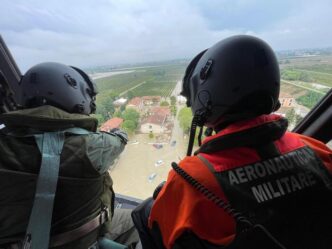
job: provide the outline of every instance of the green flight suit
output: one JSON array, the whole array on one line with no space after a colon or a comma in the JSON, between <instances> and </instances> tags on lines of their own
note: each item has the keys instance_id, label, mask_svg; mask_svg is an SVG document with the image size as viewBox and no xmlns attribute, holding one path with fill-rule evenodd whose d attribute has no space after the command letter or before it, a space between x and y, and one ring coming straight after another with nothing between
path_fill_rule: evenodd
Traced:
<instances>
[{"instance_id":1,"label":"green flight suit","mask_svg":"<svg viewBox=\"0 0 332 249\"><path fill-rule=\"evenodd\" d=\"M51 236L78 228L100 214L102 208L107 207L110 211L110 219L97 229L91 232L80 239L56 248L86 248L111 229L111 216L114 212L114 192L112 186L112 181L108 172L109 168L124 149L125 142L122 137L112 133L96 132L97 120L87 115L71 114L51 106L42 106L42 107L20 110L0 115L0 124L4 124L6 128L0 129L0 249L3 244L16 242L23 239L26 231L33 203L41 160L41 154L33 136L24 136L28 134L34 134L49 131L57 131L75 127L90 131L87 135L66 134L63 148L61 153L59 175L53 210Z\"/></svg>"}]
</instances>

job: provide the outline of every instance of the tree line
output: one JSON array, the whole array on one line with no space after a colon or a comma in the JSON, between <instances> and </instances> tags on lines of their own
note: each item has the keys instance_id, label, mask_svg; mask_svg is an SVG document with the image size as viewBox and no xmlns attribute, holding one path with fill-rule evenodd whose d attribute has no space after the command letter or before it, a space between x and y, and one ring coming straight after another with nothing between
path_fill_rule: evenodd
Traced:
<instances>
[{"instance_id":1,"label":"tree line","mask_svg":"<svg viewBox=\"0 0 332 249\"><path fill-rule=\"evenodd\" d=\"M111 118L116 117L123 118L124 122L122 123L121 128L125 130L129 134L133 134L137 128L139 123L140 114L134 109L130 108L126 109L124 105L117 108L114 106L113 102L118 98L118 94L112 92L107 93L109 94L104 94L99 97L96 104L97 106L96 112L93 116L97 118L99 126L104 123ZM128 94L131 95L130 91Z\"/></svg>"}]
</instances>

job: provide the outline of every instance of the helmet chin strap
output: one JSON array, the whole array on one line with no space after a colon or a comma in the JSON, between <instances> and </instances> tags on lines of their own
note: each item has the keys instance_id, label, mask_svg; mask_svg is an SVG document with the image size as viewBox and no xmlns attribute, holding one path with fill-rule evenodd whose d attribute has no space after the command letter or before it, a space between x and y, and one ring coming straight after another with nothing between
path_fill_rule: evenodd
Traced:
<instances>
[{"instance_id":1,"label":"helmet chin strap","mask_svg":"<svg viewBox=\"0 0 332 249\"><path fill-rule=\"evenodd\" d=\"M201 139L203 132L203 127L205 123L209 113L210 113L210 109L205 107L202 111L202 109L197 111L194 116L192 120L190 132L188 147L187 152L187 156L191 156L195 138L196 130L197 126L201 127L200 128L198 139L199 146L201 146Z\"/></svg>"},{"instance_id":2,"label":"helmet chin strap","mask_svg":"<svg viewBox=\"0 0 332 249\"><path fill-rule=\"evenodd\" d=\"M197 115L195 115L192 120L190 132L189 141L187 151L187 156L191 156L194 143L195 136L196 132L197 124L197 119L200 117Z\"/></svg>"},{"instance_id":3,"label":"helmet chin strap","mask_svg":"<svg viewBox=\"0 0 332 249\"><path fill-rule=\"evenodd\" d=\"M197 98L199 102L202 107L196 111L191 124L190 134L187 152L187 156L191 156L195 138L196 130L197 126L201 127L200 128L200 131L198 137L198 142L200 147L201 145L201 140L203 132L203 127L206 122L207 119L211 113L212 105L211 100L211 96L209 92L210 91L203 90L199 92L198 93ZM205 102L201 99L203 94L206 94L207 97Z\"/></svg>"}]
</instances>

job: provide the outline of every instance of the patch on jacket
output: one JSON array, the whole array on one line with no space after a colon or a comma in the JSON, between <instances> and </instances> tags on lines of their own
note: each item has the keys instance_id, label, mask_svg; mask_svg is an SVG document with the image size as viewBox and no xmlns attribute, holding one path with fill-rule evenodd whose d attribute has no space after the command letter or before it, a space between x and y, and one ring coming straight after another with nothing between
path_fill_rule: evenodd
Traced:
<instances>
[{"instance_id":1,"label":"patch on jacket","mask_svg":"<svg viewBox=\"0 0 332 249\"><path fill-rule=\"evenodd\" d=\"M321 161L310 148L304 147L281 156L276 157L245 166L239 167L226 171L216 173L218 180L230 201L237 206L249 206L253 207L259 204L275 200L284 197L291 196L308 189L319 187L324 187L331 188L331 177L326 170ZM238 195L240 194L244 198L231 198Z\"/></svg>"}]
</instances>

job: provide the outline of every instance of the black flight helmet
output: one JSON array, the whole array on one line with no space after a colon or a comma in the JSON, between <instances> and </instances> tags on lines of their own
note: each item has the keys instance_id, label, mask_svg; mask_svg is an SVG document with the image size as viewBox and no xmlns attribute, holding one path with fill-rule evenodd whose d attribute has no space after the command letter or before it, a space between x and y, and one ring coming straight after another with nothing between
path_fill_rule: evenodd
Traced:
<instances>
[{"instance_id":1,"label":"black flight helmet","mask_svg":"<svg viewBox=\"0 0 332 249\"><path fill-rule=\"evenodd\" d=\"M20 83L22 88L22 92L20 98L20 104L25 108L31 108L46 105L54 106L70 113L89 114L94 113L96 109L95 100L97 92L96 85L85 72L78 68L52 62L45 62L37 65L28 70L22 78Z\"/></svg>"},{"instance_id":2,"label":"black flight helmet","mask_svg":"<svg viewBox=\"0 0 332 249\"><path fill-rule=\"evenodd\" d=\"M181 94L187 98L187 105L191 108L198 126L205 125L209 127L214 128L240 120L250 118L264 114L268 114L278 109L280 105L278 100L280 85L280 78L278 62L276 57L270 46L262 40L258 38L246 35L239 35L230 37L219 42L210 48L201 52L192 60L187 69L183 81L183 88Z\"/></svg>"}]
</instances>

